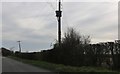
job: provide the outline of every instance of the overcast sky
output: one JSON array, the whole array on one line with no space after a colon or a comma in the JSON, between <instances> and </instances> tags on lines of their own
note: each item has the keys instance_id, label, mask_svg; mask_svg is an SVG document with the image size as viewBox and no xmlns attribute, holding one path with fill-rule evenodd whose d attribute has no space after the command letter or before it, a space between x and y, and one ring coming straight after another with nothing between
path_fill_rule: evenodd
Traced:
<instances>
[{"instance_id":1,"label":"overcast sky","mask_svg":"<svg viewBox=\"0 0 120 74\"><path fill-rule=\"evenodd\" d=\"M18 50L18 45L17 41L19 40L23 41L21 43L22 47L22 51L38 51L42 49L46 49L51 48L51 44L54 44L57 38L57 20L55 16L55 10L57 9L57 5L55 1L54 3L48 2L3 2L2 5L2 46L9 48L14 47L14 50ZM62 8L63 12L62 17L62 36L69 26L74 28L80 33L84 35L90 35L91 37L91 43L96 43L100 42L113 41L117 39L118 39L118 3L116 2L66 2L62 3Z\"/></svg>"}]
</instances>

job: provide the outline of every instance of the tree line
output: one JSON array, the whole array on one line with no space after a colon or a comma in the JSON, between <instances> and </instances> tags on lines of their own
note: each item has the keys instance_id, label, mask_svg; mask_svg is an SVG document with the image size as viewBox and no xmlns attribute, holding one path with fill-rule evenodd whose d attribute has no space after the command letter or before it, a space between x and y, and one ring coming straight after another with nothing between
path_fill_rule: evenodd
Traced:
<instances>
[{"instance_id":1,"label":"tree line","mask_svg":"<svg viewBox=\"0 0 120 74\"><path fill-rule=\"evenodd\" d=\"M41 54L43 57L42 61L43 60L55 63L60 63L61 65L61 63L66 65L79 66L102 66L102 65L107 67L109 68L116 69L120 68L120 40L116 40L115 42L106 42L94 44L90 44L90 36L85 36L81 35L78 33L72 28L71 28L65 33L65 37L62 39L62 43L60 45L57 43L55 44L53 49L49 50L45 50L41 52Z\"/></svg>"},{"instance_id":2,"label":"tree line","mask_svg":"<svg viewBox=\"0 0 120 74\"><path fill-rule=\"evenodd\" d=\"M95 44L91 44L90 42L91 42L90 36L87 36L81 35L72 28L69 28L67 32L65 33L63 38L62 39L61 44L60 44L57 42L55 43L53 48L48 50L44 50L40 52L28 53L23 53L17 52L13 54L12 55L22 58L34 60L39 60L46 61L54 63L67 65L74 66L104 66L111 69L120 69L120 40L116 40L113 42L103 42Z\"/></svg>"}]
</instances>

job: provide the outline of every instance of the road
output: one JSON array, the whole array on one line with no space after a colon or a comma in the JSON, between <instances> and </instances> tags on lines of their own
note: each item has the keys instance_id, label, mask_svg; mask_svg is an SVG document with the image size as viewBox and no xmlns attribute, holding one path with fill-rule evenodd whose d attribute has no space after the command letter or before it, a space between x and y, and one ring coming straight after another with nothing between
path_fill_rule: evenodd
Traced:
<instances>
[{"instance_id":1,"label":"road","mask_svg":"<svg viewBox=\"0 0 120 74\"><path fill-rule=\"evenodd\" d=\"M2 72L52 72L48 70L46 70L41 68L35 67L31 65L20 62L6 57L3 57L2 60Z\"/></svg>"}]
</instances>

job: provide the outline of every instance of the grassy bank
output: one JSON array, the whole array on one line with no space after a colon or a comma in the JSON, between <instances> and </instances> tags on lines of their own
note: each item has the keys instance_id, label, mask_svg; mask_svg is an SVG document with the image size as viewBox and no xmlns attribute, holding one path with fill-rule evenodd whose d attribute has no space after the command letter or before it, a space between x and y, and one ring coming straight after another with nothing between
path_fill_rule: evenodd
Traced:
<instances>
[{"instance_id":1,"label":"grassy bank","mask_svg":"<svg viewBox=\"0 0 120 74\"><path fill-rule=\"evenodd\" d=\"M55 64L43 61L30 60L18 58L16 57L9 57L19 61L33 65L38 67L47 69L52 71L61 72L114 72L116 71L112 71L108 69L100 67L85 67L87 66L79 67L67 66L60 64Z\"/></svg>"}]
</instances>

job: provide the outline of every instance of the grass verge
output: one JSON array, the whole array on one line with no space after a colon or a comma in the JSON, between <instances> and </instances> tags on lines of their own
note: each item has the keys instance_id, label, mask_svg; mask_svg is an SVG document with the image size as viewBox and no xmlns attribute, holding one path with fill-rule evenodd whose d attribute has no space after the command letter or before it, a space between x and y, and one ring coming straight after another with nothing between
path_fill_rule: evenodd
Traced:
<instances>
[{"instance_id":1,"label":"grass verge","mask_svg":"<svg viewBox=\"0 0 120 74\"><path fill-rule=\"evenodd\" d=\"M87 66L80 67L66 66L62 64L55 64L43 61L31 60L24 59L16 57L10 56L8 57L19 61L20 61L24 63L30 64L38 67L50 70L56 72L111 72L118 73L116 71L112 71L108 69L100 67L85 67Z\"/></svg>"}]
</instances>

